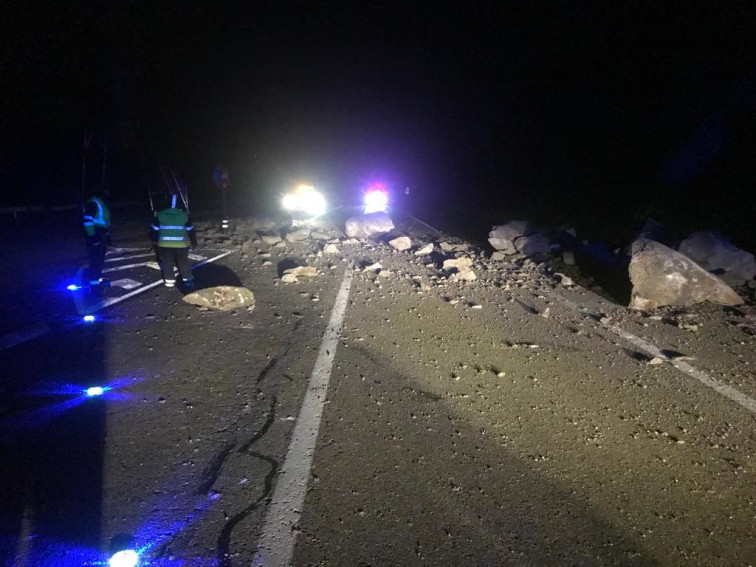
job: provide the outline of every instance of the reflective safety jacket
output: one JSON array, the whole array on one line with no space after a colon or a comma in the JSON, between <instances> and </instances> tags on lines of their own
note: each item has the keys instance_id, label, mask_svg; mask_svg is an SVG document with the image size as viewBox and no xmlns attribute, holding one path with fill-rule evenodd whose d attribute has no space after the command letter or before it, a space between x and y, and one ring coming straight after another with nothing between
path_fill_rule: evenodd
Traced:
<instances>
[{"instance_id":1,"label":"reflective safety jacket","mask_svg":"<svg viewBox=\"0 0 756 567\"><path fill-rule=\"evenodd\" d=\"M175 208L167 208L158 212L155 221L151 227L152 231L152 239L159 247L176 248L187 248L191 240L192 246L196 246L196 236L194 232L194 227L188 216L187 212L181 209Z\"/></svg>"},{"instance_id":2,"label":"reflective safety jacket","mask_svg":"<svg viewBox=\"0 0 756 567\"><path fill-rule=\"evenodd\" d=\"M95 233L105 233L109 232L110 226L110 213L109 209L105 203L101 198L94 196L85 203L83 217L83 223L86 235L90 237L95 235Z\"/></svg>"}]
</instances>

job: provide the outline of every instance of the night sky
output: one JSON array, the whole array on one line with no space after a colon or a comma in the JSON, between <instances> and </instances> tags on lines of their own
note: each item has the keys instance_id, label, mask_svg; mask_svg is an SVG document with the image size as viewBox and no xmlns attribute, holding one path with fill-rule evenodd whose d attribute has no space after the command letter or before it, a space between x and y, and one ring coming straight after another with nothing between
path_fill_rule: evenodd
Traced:
<instances>
[{"instance_id":1,"label":"night sky","mask_svg":"<svg viewBox=\"0 0 756 567\"><path fill-rule=\"evenodd\" d=\"M752 224L756 203L756 10L749 2L651 2L647 3L581 2L472 2L442 9L443 3L333 2L9 2L2 9L2 146L0 178L3 205L76 203L81 189L82 138L87 129L108 138L107 184L113 200L141 200L158 185L158 167L171 166L187 181L195 198L216 198L210 177L216 163L228 164L235 198L253 200L278 192L297 179L309 179L340 199L357 192L364 182L379 177L398 188L409 185L426 204L470 212L503 222L523 215L540 222L629 226L651 214L683 230L706 227L724 231L743 245L755 245ZM93 142L88 161L93 184L101 160L99 143Z\"/></svg>"}]
</instances>

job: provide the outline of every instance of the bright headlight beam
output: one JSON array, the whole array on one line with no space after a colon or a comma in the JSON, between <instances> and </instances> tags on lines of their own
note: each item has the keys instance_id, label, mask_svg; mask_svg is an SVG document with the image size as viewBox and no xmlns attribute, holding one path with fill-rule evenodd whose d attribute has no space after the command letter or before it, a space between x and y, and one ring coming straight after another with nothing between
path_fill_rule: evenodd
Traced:
<instances>
[{"instance_id":1,"label":"bright headlight beam","mask_svg":"<svg viewBox=\"0 0 756 567\"><path fill-rule=\"evenodd\" d=\"M364 196L363 203L364 213L367 214L375 212L386 212L388 204L388 195L384 190L375 189L367 192Z\"/></svg>"},{"instance_id":2,"label":"bright headlight beam","mask_svg":"<svg viewBox=\"0 0 756 567\"><path fill-rule=\"evenodd\" d=\"M317 217L325 214L327 208L324 196L309 185L300 185L292 192L284 196L282 202L282 207L291 213L301 213L308 216Z\"/></svg>"}]
</instances>

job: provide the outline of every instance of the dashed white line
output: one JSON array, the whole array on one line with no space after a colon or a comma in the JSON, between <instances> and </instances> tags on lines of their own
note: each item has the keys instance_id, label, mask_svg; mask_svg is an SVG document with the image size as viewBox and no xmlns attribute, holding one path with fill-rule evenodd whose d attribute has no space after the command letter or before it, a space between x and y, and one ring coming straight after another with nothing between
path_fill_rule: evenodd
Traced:
<instances>
[{"instance_id":1,"label":"dashed white line","mask_svg":"<svg viewBox=\"0 0 756 567\"><path fill-rule=\"evenodd\" d=\"M292 439L267 512L262 534L252 565L256 567L288 567L293 556L298 524L300 520L329 382L334 358L345 313L353 274L351 267L347 267L328 326L325 332L293 434Z\"/></svg>"}]
</instances>

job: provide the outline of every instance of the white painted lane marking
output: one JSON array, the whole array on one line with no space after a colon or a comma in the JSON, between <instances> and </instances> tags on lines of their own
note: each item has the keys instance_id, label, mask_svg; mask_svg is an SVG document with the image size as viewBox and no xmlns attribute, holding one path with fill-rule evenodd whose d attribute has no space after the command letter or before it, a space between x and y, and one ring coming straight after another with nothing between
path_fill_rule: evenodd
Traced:
<instances>
[{"instance_id":1,"label":"white painted lane marking","mask_svg":"<svg viewBox=\"0 0 756 567\"><path fill-rule=\"evenodd\" d=\"M154 252L148 252L144 253L125 256L113 257L106 258L105 263L114 262L125 260L130 260L138 258L154 256Z\"/></svg>"},{"instance_id":2,"label":"white painted lane marking","mask_svg":"<svg viewBox=\"0 0 756 567\"><path fill-rule=\"evenodd\" d=\"M102 270L102 273L110 273L127 269L139 267L149 267L155 269L160 269L158 263L155 261L150 261L146 262L123 265L116 266Z\"/></svg>"},{"instance_id":3,"label":"white painted lane marking","mask_svg":"<svg viewBox=\"0 0 756 567\"><path fill-rule=\"evenodd\" d=\"M295 427L290 445L267 512L262 534L252 565L256 567L288 567L293 556L298 524L300 520L321 420L323 409L340 332L343 322L353 275L352 267L348 265L326 330Z\"/></svg>"},{"instance_id":4,"label":"white painted lane marking","mask_svg":"<svg viewBox=\"0 0 756 567\"><path fill-rule=\"evenodd\" d=\"M129 290L134 289L142 285L142 283L129 278L122 278L124 279L115 280L111 282L111 287L120 287L124 289Z\"/></svg>"},{"instance_id":5,"label":"white painted lane marking","mask_svg":"<svg viewBox=\"0 0 756 567\"><path fill-rule=\"evenodd\" d=\"M734 401L753 413L756 414L756 401L734 388L711 377L706 373L696 368L684 361L680 361L672 359L667 356L657 347L630 333L619 327L606 323L602 324L613 332L646 352L647 354L661 358L669 363L674 367L686 373L705 385L713 389L728 398Z\"/></svg>"},{"instance_id":6,"label":"white painted lane marking","mask_svg":"<svg viewBox=\"0 0 756 567\"><path fill-rule=\"evenodd\" d=\"M649 355L661 358L680 371L685 373L724 396L740 405L756 415L756 401L738 390L710 376L706 373L681 360L676 360L665 355L662 350L639 337L619 327L600 320L601 325L645 352ZM567 304L581 313L590 314L590 312L563 296L556 294Z\"/></svg>"},{"instance_id":7,"label":"white painted lane marking","mask_svg":"<svg viewBox=\"0 0 756 567\"><path fill-rule=\"evenodd\" d=\"M410 214L405 212L406 215L415 221L423 225L437 233L438 235L442 235L443 233L437 229L422 221L416 217Z\"/></svg>"},{"instance_id":8,"label":"white painted lane marking","mask_svg":"<svg viewBox=\"0 0 756 567\"><path fill-rule=\"evenodd\" d=\"M20 331L12 332L4 335L0 337L0 350L8 349L45 334L51 330L48 324L43 322L39 322Z\"/></svg>"},{"instance_id":9,"label":"white painted lane marking","mask_svg":"<svg viewBox=\"0 0 756 567\"><path fill-rule=\"evenodd\" d=\"M111 248L106 251L106 255L110 255L117 254L125 252L132 252L149 250L146 248L132 248L128 247L120 248Z\"/></svg>"}]
</instances>

